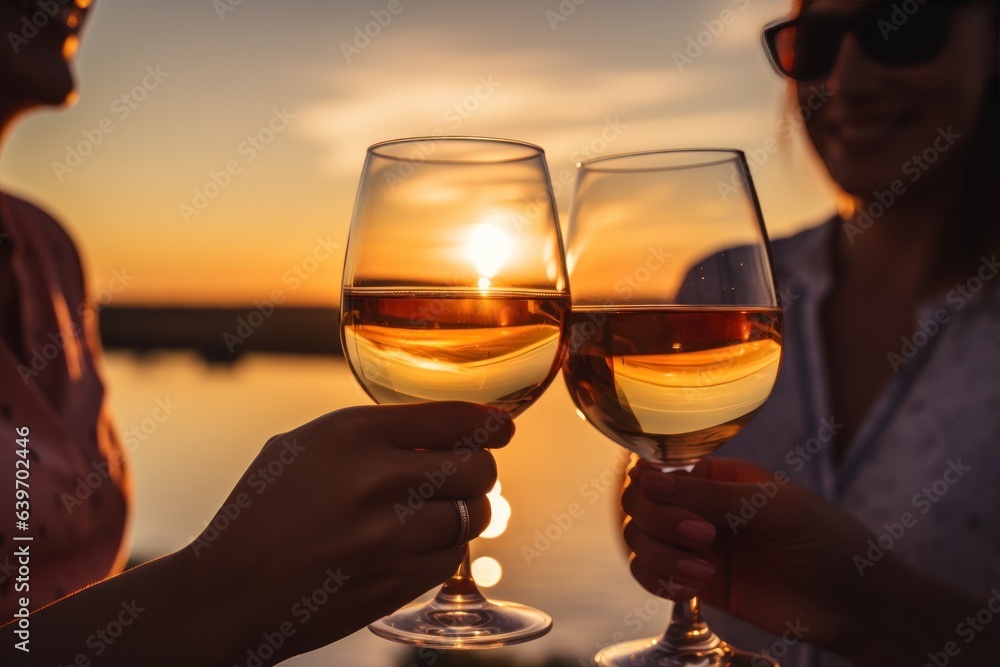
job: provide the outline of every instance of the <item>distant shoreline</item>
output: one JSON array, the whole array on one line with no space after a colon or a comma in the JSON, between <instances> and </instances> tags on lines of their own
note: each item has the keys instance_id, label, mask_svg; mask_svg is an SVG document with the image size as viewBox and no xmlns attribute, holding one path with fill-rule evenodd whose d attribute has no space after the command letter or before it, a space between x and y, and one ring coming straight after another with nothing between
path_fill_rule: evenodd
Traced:
<instances>
[{"instance_id":1,"label":"distant shoreline","mask_svg":"<svg viewBox=\"0 0 1000 667\"><path fill-rule=\"evenodd\" d=\"M154 307L132 306L107 307L100 312L100 329L104 347L110 351L131 351L141 354L163 351L193 350L210 363L233 363L248 353L290 354L340 357L342 353L339 338L339 311L334 308L310 307L262 308L249 305L244 307Z\"/></svg>"}]
</instances>

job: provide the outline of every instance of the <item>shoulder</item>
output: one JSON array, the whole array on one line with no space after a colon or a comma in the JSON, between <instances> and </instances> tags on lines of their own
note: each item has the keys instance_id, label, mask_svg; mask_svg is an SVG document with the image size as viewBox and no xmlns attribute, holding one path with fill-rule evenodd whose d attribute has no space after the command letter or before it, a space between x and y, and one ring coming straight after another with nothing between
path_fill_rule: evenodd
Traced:
<instances>
[{"instance_id":1,"label":"shoulder","mask_svg":"<svg viewBox=\"0 0 1000 667\"><path fill-rule=\"evenodd\" d=\"M26 199L4 192L0 194L16 224L22 229L27 228L41 247L35 248L36 252L42 252L51 256L59 272L67 279L83 283L83 268L75 240L53 215L39 206Z\"/></svg>"},{"instance_id":2,"label":"shoulder","mask_svg":"<svg viewBox=\"0 0 1000 667\"><path fill-rule=\"evenodd\" d=\"M71 249L76 256L76 244L70 235L54 216L44 209L28 200L3 191L0 195L5 202L15 220L24 224L30 225L33 232L54 246Z\"/></svg>"},{"instance_id":3,"label":"shoulder","mask_svg":"<svg viewBox=\"0 0 1000 667\"><path fill-rule=\"evenodd\" d=\"M775 270L779 278L788 278L803 272L811 272L828 268L830 264L831 245L830 239L839 218L835 216L819 224L807 228L792 235L772 240L771 249Z\"/></svg>"},{"instance_id":4,"label":"shoulder","mask_svg":"<svg viewBox=\"0 0 1000 667\"><path fill-rule=\"evenodd\" d=\"M791 235L774 239L771 243L772 251L775 256L775 262L800 254L804 249L811 248L823 243L831 232L837 218L833 217L819 224L808 227Z\"/></svg>"}]
</instances>

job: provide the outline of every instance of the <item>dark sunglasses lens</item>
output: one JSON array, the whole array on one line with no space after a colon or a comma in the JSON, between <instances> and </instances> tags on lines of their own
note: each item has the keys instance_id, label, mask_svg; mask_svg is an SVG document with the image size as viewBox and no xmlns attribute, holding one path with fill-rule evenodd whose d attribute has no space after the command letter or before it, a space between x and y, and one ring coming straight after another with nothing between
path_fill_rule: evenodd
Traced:
<instances>
[{"instance_id":1,"label":"dark sunglasses lens","mask_svg":"<svg viewBox=\"0 0 1000 667\"><path fill-rule=\"evenodd\" d=\"M800 20L778 32L775 38L776 51L781 68L788 76L798 80L811 80L821 78L830 72L837 57L841 35L838 30L823 25L818 21Z\"/></svg>"},{"instance_id":2,"label":"dark sunglasses lens","mask_svg":"<svg viewBox=\"0 0 1000 667\"><path fill-rule=\"evenodd\" d=\"M860 44L866 55L877 62L893 66L912 66L928 61L940 53L948 37L953 13L949 7L937 5L921 5L911 14L907 14L897 5L893 4L879 10L860 20L855 30Z\"/></svg>"}]
</instances>

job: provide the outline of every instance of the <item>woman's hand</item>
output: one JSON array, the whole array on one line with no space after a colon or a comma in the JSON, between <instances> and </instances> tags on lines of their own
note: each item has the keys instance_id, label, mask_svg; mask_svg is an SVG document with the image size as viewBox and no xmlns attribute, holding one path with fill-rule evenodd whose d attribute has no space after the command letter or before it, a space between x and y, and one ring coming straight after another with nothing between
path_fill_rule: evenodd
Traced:
<instances>
[{"instance_id":1,"label":"woman's hand","mask_svg":"<svg viewBox=\"0 0 1000 667\"><path fill-rule=\"evenodd\" d=\"M628 518L623 535L632 552L631 569L638 582L653 593L682 600L697 594L701 600L780 636L792 628L802 641L823 647L862 667L932 663L960 667L992 663L1000 650L1000 622L984 628L971 641L956 632L960 625L991 611L986 595L974 594L936 576L906 564L888 550L875 558L876 535L846 510L789 481L787 477L738 460L711 458L700 462L691 473L663 474L648 463L639 463L629 472L622 500Z\"/></svg>"},{"instance_id":2,"label":"woman's hand","mask_svg":"<svg viewBox=\"0 0 1000 667\"><path fill-rule=\"evenodd\" d=\"M629 518L623 533L632 553L631 567L635 578L649 591L682 600L697 593L702 601L779 635L795 624L806 642L839 649L858 639L856 623L867 615L858 613L872 594L872 584L879 575L896 576L901 564L889 553L861 575L853 557L864 556L874 535L850 513L789 481L787 477L740 461L712 457L699 463L692 473L663 474L644 462L631 470L623 496L623 507Z\"/></svg>"}]
</instances>

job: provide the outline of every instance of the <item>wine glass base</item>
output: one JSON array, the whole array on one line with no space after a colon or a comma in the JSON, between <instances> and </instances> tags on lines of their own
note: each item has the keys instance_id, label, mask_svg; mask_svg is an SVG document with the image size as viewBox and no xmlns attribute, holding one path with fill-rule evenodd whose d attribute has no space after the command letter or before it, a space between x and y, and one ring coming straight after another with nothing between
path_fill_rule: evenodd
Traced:
<instances>
[{"instance_id":1,"label":"wine glass base","mask_svg":"<svg viewBox=\"0 0 1000 667\"><path fill-rule=\"evenodd\" d=\"M428 602L412 604L368 626L369 630L380 637L405 644L438 649L467 650L495 648L529 641L547 634L552 626L552 618L543 612L517 603L496 601L449 603L439 597Z\"/></svg>"},{"instance_id":2,"label":"wine glass base","mask_svg":"<svg viewBox=\"0 0 1000 667\"><path fill-rule=\"evenodd\" d=\"M682 652L668 651L660 646L660 638L650 638L612 645L599 652L594 658L594 664L601 667L779 667L778 663L769 657L750 653L736 649L723 642L711 649Z\"/></svg>"}]
</instances>

